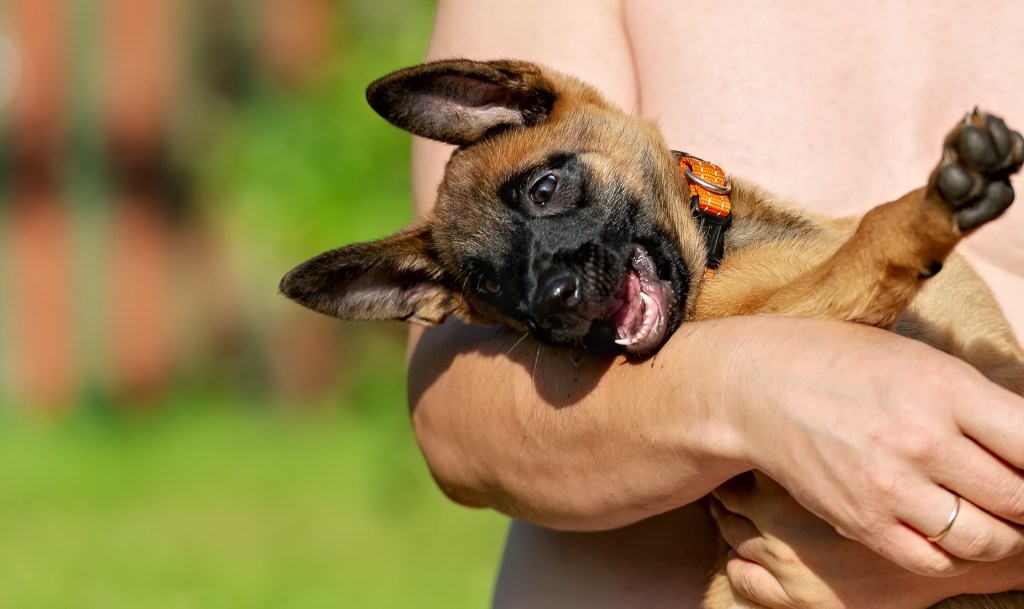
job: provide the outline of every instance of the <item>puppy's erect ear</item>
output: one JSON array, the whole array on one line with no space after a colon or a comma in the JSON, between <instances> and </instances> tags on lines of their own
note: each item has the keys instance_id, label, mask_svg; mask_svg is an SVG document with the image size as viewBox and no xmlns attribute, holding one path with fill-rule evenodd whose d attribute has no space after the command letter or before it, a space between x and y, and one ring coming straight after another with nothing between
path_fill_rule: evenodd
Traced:
<instances>
[{"instance_id":1,"label":"puppy's erect ear","mask_svg":"<svg viewBox=\"0 0 1024 609\"><path fill-rule=\"evenodd\" d=\"M456 145L468 145L501 128L534 125L546 118L556 98L553 86L535 64L515 61L478 62L466 60L447 60L429 63L392 73L371 84L367 91L367 99L372 108L391 123L416 135Z\"/></svg>"},{"instance_id":2,"label":"puppy's erect ear","mask_svg":"<svg viewBox=\"0 0 1024 609\"><path fill-rule=\"evenodd\" d=\"M462 296L450 289L445 274L433 255L429 225L421 225L381 240L357 244L323 253L295 267L283 277L279 289L284 295L311 309L331 316L349 320L396 320L436 326L452 313L467 317L468 310Z\"/></svg>"}]
</instances>

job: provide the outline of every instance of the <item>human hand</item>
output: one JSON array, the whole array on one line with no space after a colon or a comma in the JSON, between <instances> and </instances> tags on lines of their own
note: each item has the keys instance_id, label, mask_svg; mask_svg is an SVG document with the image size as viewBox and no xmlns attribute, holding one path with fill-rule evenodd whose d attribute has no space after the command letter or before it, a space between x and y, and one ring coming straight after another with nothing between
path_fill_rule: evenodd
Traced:
<instances>
[{"instance_id":1,"label":"human hand","mask_svg":"<svg viewBox=\"0 0 1024 609\"><path fill-rule=\"evenodd\" d=\"M723 536L732 549L727 564L727 574L734 589L747 598L772 609L811 607L826 609L849 607L887 607L895 609L929 608L942 599L965 593L971 594L997 592L1021 586L1024 581L1024 556L999 563L983 563L967 574L948 578L933 578L908 572L858 543L839 536L832 527L801 507L781 486L760 473L749 473L732 480L715 491L712 512Z\"/></svg>"},{"instance_id":2,"label":"human hand","mask_svg":"<svg viewBox=\"0 0 1024 609\"><path fill-rule=\"evenodd\" d=\"M834 526L841 535L859 541L910 571L928 575L950 575L965 571L973 561L991 561L1018 554L1024 547L1024 536L1014 523L1024 523L1024 399L998 387L962 361L892 333L856 325L795 319L793 328L769 318L765 330L753 328L745 342L739 345L727 375L734 380L725 399L745 461L781 483L804 507ZM943 529L958 496L963 498L953 527L937 544L925 539Z\"/></svg>"},{"instance_id":3,"label":"human hand","mask_svg":"<svg viewBox=\"0 0 1024 609\"><path fill-rule=\"evenodd\" d=\"M779 485L761 473L740 476L715 491L712 512L726 541L732 549L727 564L727 573L731 584L742 596L773 609L812 607L819 609L836 609L848 607L888 607L894 609L917 609L928 607L945 597L955 594L948 578L936 579L910 573L858 543L838 535L832 527L803 508Z\"/></svg>"}]
</instances>

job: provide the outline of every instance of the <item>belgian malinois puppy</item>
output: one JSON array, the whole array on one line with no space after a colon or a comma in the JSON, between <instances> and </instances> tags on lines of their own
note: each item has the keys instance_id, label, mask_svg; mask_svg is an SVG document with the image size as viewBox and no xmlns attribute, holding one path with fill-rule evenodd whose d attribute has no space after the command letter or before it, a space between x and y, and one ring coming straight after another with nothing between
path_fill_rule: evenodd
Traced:
<instances>
[{"instance_id":1,"label":"belgian malinois puppy","mask_svg":"<svg viewBox=\"0 0 1024 609\"><path fill-rule=\"evenodd\" d=\"M952 250L964 235L1002 214L1014 199L1009 177L1024 164L1024 139L998 118L975 110L954 126L941 149L941 157L925 186L870 211L861 219L829 220L784 207L756 187L725 175L713 165L670 149L654 124L624 114L581 81L526 62L451 60L425 64L385 76L368 87L368 102L385 119L416 135L457 145L440 186L433 215L390 237L326 252L297 266L281 280L283 294L326 315L355 320L400 320L427 325L439 324L449 316L483 324L505 324L554 344L621 350L637 358L652 355L684 321L760 313L854 321L897 331L961 358L1004 387L1024 395L1024 353L986 286ZM736 598L720 574L709 589L707 607L751 606ZM1024 593L987 597L1004 607L1024 607ZM962 597L942 603L944 607L980 606L981 597Z\"/></svg>"}]
</instances>

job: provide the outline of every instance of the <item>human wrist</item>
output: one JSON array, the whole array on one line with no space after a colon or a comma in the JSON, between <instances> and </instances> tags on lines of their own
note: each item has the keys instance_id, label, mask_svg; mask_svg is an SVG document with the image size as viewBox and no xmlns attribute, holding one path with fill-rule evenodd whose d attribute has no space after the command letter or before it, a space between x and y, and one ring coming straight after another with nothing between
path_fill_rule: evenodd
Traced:
<instances>
[{"instance_id":1,"label":"human wrist","mask_svg":"<svg viewBox=\"0 0 1024 609\"><path fill-rule=\"evenodd\" d=\"M791 474L802 469L801 459L793 452L797 440L801 438L808 442L819 436L836 434L836 416L842 408L856 403L866 369L873 365L880 349L891 348L892 334L857 324L826 320L764 316L728 319L738 322L729 327L729 351L722 356L722 376L728 379L723 386L724 436L730 439L732 453L735 459L782 482Z\"/></svg>"},{"instance_id":2,"label":"human wrist","mask_svg":"<svg viewBox=\"0 0 1024 609\"><path fill-rule=\"evenodd\" d=\"M723 473L723 480L753 468L745 431L746 421L742 415L746 408L745 395L740 392L738 386L743 380L735 377L734 361L742 355L742 345L756 323L752 318L728 318L684 324L665 348L682 349L682 353L670 361L687 363L689 372L683 377L668 370L665 377L685 379L672 398L688 411L688 417L697 418L702 433L687 437L689 449L703 455L707 462L717 465Z\"/></svg>"},{"instance_id":3,"label":"human wrist","mask_svg":"<svg viewBox=\"0 0 1024 609\"><path fill-rule=\"evenodd\" d=\"M710 417L722 457L735 463L741 472L756 469L768 471L772 464L770 456L777 452L765 444L766 440L772 443L786 434L769 431L766 426L784 424L785 420L772 402L773 396L779 395L779 383L784 381L773 371L775 362L796 360L799 356L799 346L792 343L794 334L814 332L815 328L807 326L821 322L764 316L749 316L705 322L709 325L709 338L717 344L716 359L709 368L716 368L717 390L704 390L704 397L696 396L695 400L712 399L716 402L709 406L720 414L716 417Z\"/></svg>"}]
</instances>

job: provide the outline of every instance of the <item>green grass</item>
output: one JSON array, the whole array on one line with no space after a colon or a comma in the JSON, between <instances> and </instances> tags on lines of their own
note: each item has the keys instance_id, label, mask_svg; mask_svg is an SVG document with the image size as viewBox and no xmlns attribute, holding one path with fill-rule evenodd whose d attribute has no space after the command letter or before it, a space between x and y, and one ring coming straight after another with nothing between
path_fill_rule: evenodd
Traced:
<instances>
[{"instance_id":1,"label":"green grass","mask_svg":"<svg viewBox=\"0 0 1024 609\"><path fill-rule=\"evenodd\" d=\"M285 303L275 292L278 277L297 262L327 249L391 233L411 220L408 136L375 115L364 100L365 85L388 71L418 62L425 48L433 5L432 0L348 0L341 4L333 28L334 55L308 90L281 90L263 81L238 108L197 98L174 124L191 158L202 215L234 259L244 301L234 313L245 330L243 354L204 353L179 371L175 386L155 404L123 404L103 385L102 370L69 412L71 420L45 423L19 418L32 407L4 402L10 395L0 377L0 609L155 609L476 608L488 605L506 522L493 512L467 510L449 503L435 487L418 452L407 421L402 371L403 331L351 325L337 365L337 384L319 404L280 404L285 395L272 385L266 354L277 347L264 333ZM85 164L68 187L80 198L100 187L102 162ZM86 347L99 353L108 342L100 329ZM82 326L93 328L95 314L85 311ZM86 273L86 284L103 284ZM93 120L83 111L78 121Z\"/></svg>"},{"instance_id":2,"label":"green grass","mask_svg":"<svg viewBox=\"0 0 1024 609\"><path fill-rule=\"evenodd\" d=\"M58 608L306 608L481 607L488 604L506 521L498 515L454 506L435 490L403 417L321 414L298 418L271 411L257 414L235 406L158 416L159 420L114 424L79 423L53 428L7 421L0 438L0 607L15 609Z\"/></svg>"}]
</instances>

